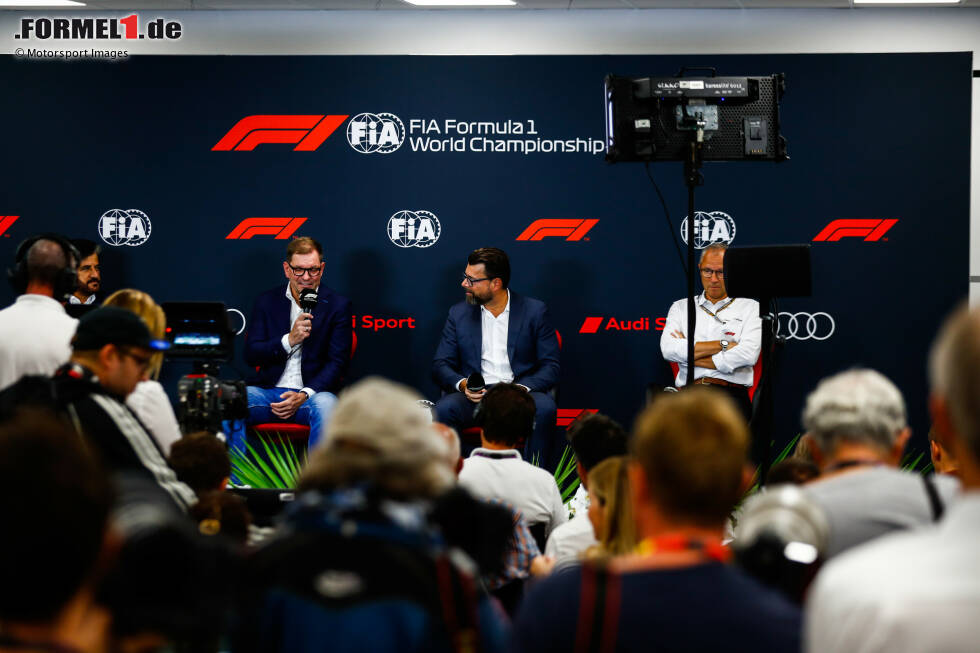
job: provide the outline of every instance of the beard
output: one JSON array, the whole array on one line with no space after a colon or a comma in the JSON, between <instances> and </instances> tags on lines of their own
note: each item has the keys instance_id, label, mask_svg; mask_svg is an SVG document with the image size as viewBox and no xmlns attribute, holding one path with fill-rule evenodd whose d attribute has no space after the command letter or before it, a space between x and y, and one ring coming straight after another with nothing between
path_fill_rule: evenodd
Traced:
<instances>
[{"instance_id":1,"label":"beard","mask_svg":"<svg viewBox=\"0 0 980 653\"><path fill-rule=\"evenodd\" d=\"M488 303L492 299L492 295L483 297L479 296L472 292L467 292L465 298L466 303L470 305L475 305L482 306Z\"/></svg>"}]
</instances>

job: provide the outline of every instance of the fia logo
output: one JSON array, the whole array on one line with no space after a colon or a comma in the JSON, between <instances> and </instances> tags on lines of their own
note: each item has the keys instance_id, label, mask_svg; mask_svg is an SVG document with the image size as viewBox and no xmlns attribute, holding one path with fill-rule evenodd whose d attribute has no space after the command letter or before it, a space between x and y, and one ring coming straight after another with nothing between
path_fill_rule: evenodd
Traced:
<instances>
[{"instance_id":1,"label":"fia logo","mask_svg":"<svg viewBox=\"0 0 980 653\"><path fill-rule=\"evenodd\" d=\"M735 236L736 230L735 222L731 216L721 211L714 211L708 212L696 211L694 222L694 244L696 249L703 249L713 242L722 242L730 245ZM687 227L688 219L686 216L681 224L680 230L683 243L687 244Z\"/></svg>"},{"instance_id":2,"label":"fia logo","mask_svg":"<svg viewBox=\"0 0 980 653\"><path fill-rule=\"evenodd\" d=\"M441 226L439 220L433 213L423 210L412 211L404 210L396 213L389 219L387 227L388 235L392 243L402 248L408 248L412 247L425 248L429 247L437 241L441 233Z\"/></svg>"},{"instance_id":3,"label":"fia logo","mask_svg":"<svg viewBox=\"0 0 980 653\"><path fill-rule=\"evenodd\" d=\"M382 112L377 114L369 113L362 113L353 117L348 124L347 133L348 142L354 150L365 154L376 153L387 154L395 151L404 143L406 132L403 122L394 114Z\"/></svg>"},{"instance_id":4,"label":"fia logo","mask_svg":"<svg viewBox=\"0 0 980 653\"><path fill-rule=\"evenodd\" d=\"M151 223L146 213L136 209L109 209L100 218L98 226L99 233L103 241L112 246L139 246L147 241L151 232Z\"/></svg>"}]
</instances>

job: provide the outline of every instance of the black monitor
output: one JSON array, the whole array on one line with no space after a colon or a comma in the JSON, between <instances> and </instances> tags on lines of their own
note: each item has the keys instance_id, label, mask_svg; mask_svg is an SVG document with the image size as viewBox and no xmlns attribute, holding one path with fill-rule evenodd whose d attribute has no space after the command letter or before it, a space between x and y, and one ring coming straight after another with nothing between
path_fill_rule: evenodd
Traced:
<instances>
[{"instance_id":1,"label":"black monitor","mask_svg":"<svg viewBox=\"0 0 980 653\"><path fill-rule=\"evenodd\" d=\"M218 361L228 361L233 355L233 332L229 326L226 308L222 302L166 302L161 305L167 317L165 336L172 346L166 353L167 359L184 358Z\"/></svg>"}]
</instances>

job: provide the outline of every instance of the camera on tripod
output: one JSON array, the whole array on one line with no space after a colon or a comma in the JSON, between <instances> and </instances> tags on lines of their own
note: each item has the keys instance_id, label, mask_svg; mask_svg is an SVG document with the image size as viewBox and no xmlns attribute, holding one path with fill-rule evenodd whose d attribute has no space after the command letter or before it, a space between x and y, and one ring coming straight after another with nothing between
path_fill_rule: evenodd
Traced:
<instances>
[{"instance_id":1,"label":"camera on tripod","mask_svg":"<svg viewBox=\"0 0 980 653\"><path fill-rule=\"evenodd\" d=\"M182 377L178 383L177 420L184 434L202 430L219 432L223 420L245 419L248 413L245 381L220 379L220 363L229 361L233 354L233 332L228 323L228 315L224 304L220 302L167 302L162 305L167 317L165 336L171 345L166 355L168 360L193 360L193 372Z\"/></svg>"}]
</instances>

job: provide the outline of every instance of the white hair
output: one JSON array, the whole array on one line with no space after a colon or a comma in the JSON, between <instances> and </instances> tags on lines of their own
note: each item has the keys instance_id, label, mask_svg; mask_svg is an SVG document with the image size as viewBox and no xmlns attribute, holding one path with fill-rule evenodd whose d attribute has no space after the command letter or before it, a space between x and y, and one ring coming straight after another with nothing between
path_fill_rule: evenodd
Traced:
<instances>
[{"instance_id":1,"label":"white hair","mask_svg":"<svg viewBox=\"0 0 980 653\"><path fill-rule=\"evenodd\" d=\"M945 400L953 427L958 435L969 447L975 457L980 461L980 370L980 309L969 310L962 307L947 319L931 349L929 364L931 392Z\"/></svg>"},{"instance_id":2,"label":"white hair","mask_svg":"<svg viewBox=\"0 0 980 653\"><path fill-rule=\"evenodd\" d=\"M454 479L444 463L449 445L432 430L430 417L418 408L417 400L421 398L414 390L379 377L370 377L351 386L342 393L333 412L322 443L314 449L300 482L300 489L331 489L366 482L389 497L399 499L410 499L435 496L450 486Z\"/></svg>"},{"instance_id":3,"label":"white hair","mask_svg":"<svg viewBox=\"0 0 980 653\"><path fill-rule=\"evenodd\" d=\"M898 436L907 426L905 403L900 391L887 377L872 369L852 369L822 380L807 398L802 418L804 427L821 450L826 453L832 452L840 441L845 441L871 445L887 451L893 446Z\"/></svg>"}]
</instances>

